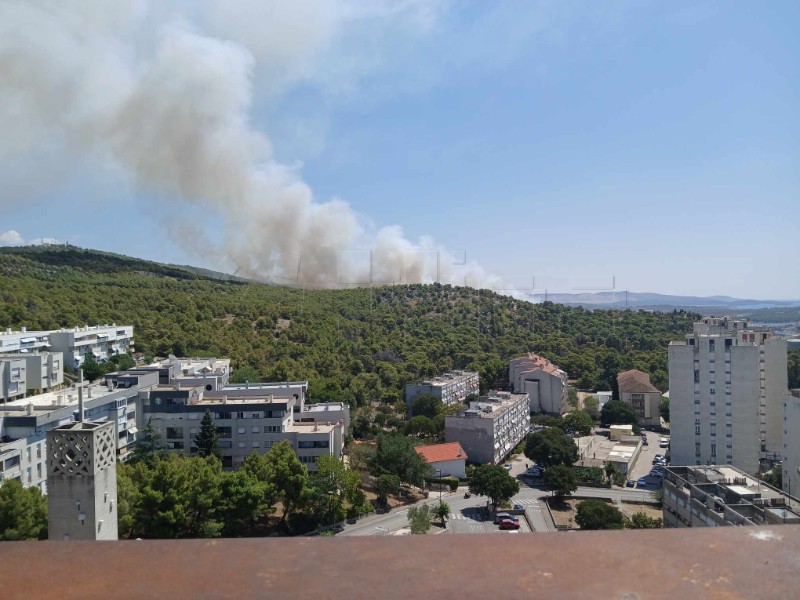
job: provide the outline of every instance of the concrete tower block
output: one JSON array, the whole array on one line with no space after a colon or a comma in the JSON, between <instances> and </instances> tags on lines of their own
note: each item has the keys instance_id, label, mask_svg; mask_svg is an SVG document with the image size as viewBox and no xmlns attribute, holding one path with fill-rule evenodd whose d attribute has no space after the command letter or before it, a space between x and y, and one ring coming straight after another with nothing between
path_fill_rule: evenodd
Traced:
<instances>
[{"instance_id":1,"label":"concrete tower block","mask_svg":"<svg viewBox=\"0 0 800 600\"><path fill-rule=\"evenodd\" d=\"M118 540L116 464L116 423L73 422L48 431L47 447L48 451L48 522L49 540Z\"/></svg>"}]
</instances>

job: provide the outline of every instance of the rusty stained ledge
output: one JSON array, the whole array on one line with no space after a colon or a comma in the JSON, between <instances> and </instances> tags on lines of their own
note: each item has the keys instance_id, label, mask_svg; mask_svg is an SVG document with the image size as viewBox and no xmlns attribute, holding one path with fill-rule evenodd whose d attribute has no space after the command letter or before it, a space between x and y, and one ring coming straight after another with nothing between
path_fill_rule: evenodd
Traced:
<instances>
[{"instance_id":1,"label":"rusty stained ledge","mask_svg":"<svg viewBox=\"0 0 800 600\"><path fill-rule=\"evenodd\" d=\"M361 598L446 598L496 600L507 598L615 598L628 600L652 598L692 599L701 598L796 598L800 593L800 527L782 526L765 528L739 527L611 532L586 532L521 535L458 535L382 537L122 541L118 542L0 542L0 598L70 599L183 598L300 598L354 600Z\"/></svg>"}]
</instances>

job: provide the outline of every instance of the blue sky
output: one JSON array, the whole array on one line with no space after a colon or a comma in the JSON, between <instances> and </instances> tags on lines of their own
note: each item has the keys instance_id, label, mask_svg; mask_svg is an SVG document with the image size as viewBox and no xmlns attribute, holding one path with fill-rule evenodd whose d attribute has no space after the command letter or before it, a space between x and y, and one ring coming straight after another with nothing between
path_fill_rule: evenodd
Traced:
<instances>
[{"instance_id":1,"label":"blue sky","mask_svg":"<svg viewBox=\"0 0 800 600\"><path fill-rule=\"evenodd\" d=\"M411 243L430 235L437 246L476 262L505 286L554 291L611 287L650 292L766 298L800 298L800 35L800 3L674 2L539 3L477 2L330 3L280 15L285 37L270 46L231 15L231 23L209 17L232 9L223 3L164 14L138 14L119 38L123 56L149 53L144 23L189 22L194 33L231 44L250 62L246 125L270 144L269 160L290 172L292 181L307 187L316 204L338 197L352 207L362 231L345 241L365 248L374 229L397 224ZM47 238L164 261L231 269L229 245L244 253L280 251L281 247L249 246L241 238L259 237L258 229L232 234L238 223L217 226L226 219L225 204L187 200L180 189L134 175L115 142L74 143L84 126L36 117L38 137L0 171L0 232L8 241ZM180 221L203 230L215 252L202 252L195 244L177 241L171 225ZM191 111L192 93L180 100ZM0 64L12 56L0 47Z\"/></svg>"}]
</instances>

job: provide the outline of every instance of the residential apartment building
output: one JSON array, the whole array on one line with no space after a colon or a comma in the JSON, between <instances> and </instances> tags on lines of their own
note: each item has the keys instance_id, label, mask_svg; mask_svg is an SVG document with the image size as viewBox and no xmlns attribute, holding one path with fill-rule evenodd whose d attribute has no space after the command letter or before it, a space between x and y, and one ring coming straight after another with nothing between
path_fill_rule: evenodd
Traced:
<instances>
[{"instance_id":1,"label":"residential apartment building","mask_svg":"<svg viewBox=\"0 0 800 600\"><path fill-rule=\"evenodd\" d=\"M419 395L426 394L434 396L447 405L460 404L464 403L467 396L480 394L479 373L456 370L431 379L416 383L405 385L405 399L410 411L414 399Z\"/></svg>"},{"instance_id":2,"label":"residential apartment building","mask_svg":"<svg viewBox=\"0 0 800 600\"><path fill-rule=\"evenodd\" d=\"M161 435L170 450L186 453L195 453L194 439L200 429L200 422L206 412L210 412L215 422L224 468L236 468L252 453L266 454L276 443L287 440L301 461L311 472L316 471L316 459L324 454L342 458L345 436L349 422L349 407L336 402L328 410L325 404L312 405L308 411L305 406L307 382L231 385L210 392L201 385L176 384L160 385L150 390L148 398L143 407L143 423L150 423Z\"/></svg>"},{"instance_id":3,"label":"residential apartment building","mask_svg":"<svg viewBox=\"0 0 800 600\"><path fill-rule=\"evenodd\" d=\"M21 396L29 392L36 392L45 391L62 385L64 376L63 365L63 354L59 352L36 352L30 353L0 354L0 402Z\"/></svg>"},{"instance_id":4,"label":"residential apartment building","mask_svg":"<svg viewBox=\"0 0 800 600\"><path fill-rule=\"evenodd\" d=\"M100 325L58 330L48 332L48 340L52 350L63 352L67 363L77 369L82 365L86 356L91 356L97 362L104 363L113 355L132 353L134 349L133 326L112 324L110 325Z\"/></svg>"},{"instance_id":5,"label":"residential apartment building","mask_svg":"<svg viewBox=\"0 0 800 600\"><path fill-rule=\"evenodd\" d=\"M663 501L663 516L666 527L704 527L800 524L797 499L756 479L744 471L729 465L723 466L710 465L706 466L691 466L667 467L665 471Z\"/></svg>"},{"instance_id":6,"label":"residential apartment building","mask_svg":"<svg viewBox=\"0 0 800 600\"><path fill-rule=\"evenodd\" d=\"M784 491L793 496L800 497L800 435L796 434L800 431L800 390L792 390L790 396L786 398L783 404L783 449L781 455L782 485Z\"/></svg>"},{"instance_id":7,"label":"residential apartment building","mask_svg":"<svg viewBox=\"0 0 800 600\"><path fill-rule=\"evenodd\" d=\"M660 407L662 393L652 385L648 374L637 370L628 370L618 374L617 378L620 401L631 407L638 416L639 424L643 426L654 427L660 426Z\"/></svg>"},{"instance_id":8,"label":"residential apartment building","mask_svg":"<svg viewBox=\"0 0 800 600\"><path fill-rule=\"evenodd\" d=\"M25 395L27 388L27 375L26 362L21 355L8 355L0 357L0 401L7 402Z\"/></svg>"},{"instance_id":9,"label":"residential apartment building","mask_svg":"<svg viewBox=\"0 0 800 600\"><path fill-rule=\"evenodd\" d=\"M553 414L561 414L567 410L567 373L556 366L545 358L530 352L527 356L511 360L509 364L509 381L513 392L528 394L530 404L530 412L543 412Z\"/></svg>"},{"instance_id":10,"label":"residential apartment building","mask_svg":"<svg viewBox=\"0 0 800 600\"><path fill-rule=\"evenodd\" d=\"M154 362L149 365L136 368L140 370L156 370L159 374L159 383L166 384L179 382L184 385L191 386L200 386L207 391L219 390L228 384L232 372L229 359L205 358L179 358L171 356L168 358Z\"/></svg>"},{"instance_id":11,"label":"residential apartment building","mask_svg":"<svg viewBox=\"0 0 800 600\"><path fill-rule=\"evenodd\" d=\"M486 464L496 464L503 461L529 431L530 424L528 395L499 391L493 391L475 401L471 401L468 409L461 410L455 415L445 417L445 442L458 442L467 454L471 462Z\"/></svg>"},{"instance_id":12,"label":"residential apartment building","mask_svg":"<svg viewBox=\"0 0 800 600\"><path fill-rule=\"evenodd\" d=\"M0 332L0 353L11 354L44 351L50 349L50 344L48 339L49 331L27 331L27 327L22 327L20 331L14 331L10 328Z\"/></svg>"},{"instance_id":13,"label":"residential apartment building","mask_svg":"<svg viewBox=\"0 0 800 600\"><path fill-rule=\"evenodd\" d=\"M127 373L113 374L105 381L97 383L78 382L65 389L19 399L0 405L0 482L17 477L26 487L36 485L46 493L47 468L46 461L47 452L46 441L48 432L56 428L79 420L78 410L79 396L83 396L85 419L100 423L109 422L114 423L115 449L118 458L123 459L131 449L137 438L137 425L138 405L147 389L157 384L157 373Z\"/></svg>"},{"instance_id":14,"label":"residential apartment building","mask_svg":"<svg viewBox=\"0 0 800 600\"><path fill-rule=\"evenodd\" d=\"M673 464L706 464L727 463L754 475L763 461L781 456L783 449L782 405L788 396L786 342L762 328L751 328L747 322L724 318L708 317L695 324L693 333L687 335L684 342L671 342L668 349L669 363L671 434L670 455Z\"/></svg>"}]
</instances>

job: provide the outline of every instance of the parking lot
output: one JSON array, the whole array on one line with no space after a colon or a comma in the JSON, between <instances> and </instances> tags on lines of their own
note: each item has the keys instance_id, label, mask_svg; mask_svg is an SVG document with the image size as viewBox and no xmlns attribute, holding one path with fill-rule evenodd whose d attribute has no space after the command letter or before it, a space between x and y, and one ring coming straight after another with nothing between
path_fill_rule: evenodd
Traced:
<instances>
[{"instance_id":1,"label":"parking lot","mask_svg":"<svg viewBox=\"0 0 800 600\"><path fill-rule=\"evenodd\" d=\"M653 490L662 487L663 479L649 475L653 466L652 461L656 455L665 455L668 449L659 447L659 441L661 437L668 437L668 434L660 434L652 431L644 432L648 440L648 445L643 447L631 473L627 476L629 480L637 481L642 478L646 481L644 486L636 485L637 488L640 488Z\"/></svg>"},{"instance_id":2,"label":"parking lot","mask_svg":"<svg viewBox=\"0 0 800 600\"><path fill-rule=\"evenodd\" d=\"M448 527L451 533L456 534L508 534L508 530L501 530L491 519L485 520L484 516L483 507L469 507L454 512L450 515ZM519 533L532 533L524 515L517 515L520 526Z\"/></svg>"}]
</instances>

